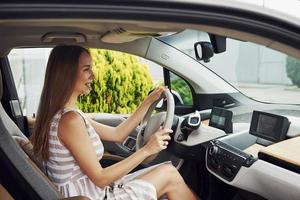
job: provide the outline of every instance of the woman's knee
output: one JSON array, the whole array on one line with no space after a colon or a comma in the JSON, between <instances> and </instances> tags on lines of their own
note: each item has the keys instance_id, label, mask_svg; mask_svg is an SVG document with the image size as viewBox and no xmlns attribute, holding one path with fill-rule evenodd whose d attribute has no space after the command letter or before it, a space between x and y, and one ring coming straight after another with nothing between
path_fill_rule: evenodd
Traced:
<instances>
[{"instance_id":1,"label":"woman's knee","mask_svg":"<svg viewBox=\"0 0 300 200\"><path fill-rule=\"evenodd\" d=\"M173 165L169 164L164 164L155 168L148 173L142 176L141 179L147 180L155 184L156 185L161 185L164 187L167 185L173 185L177 183L179 183L183 181L183 179L177 170Z\"/></svg>"},{"instance_id":2,"label":"woman's knee","mask_svg":"<svg viewBox=\"0 0 300 200\"><path fill-rule=\"evenodd\" d=\"M144 180L152 184L153 184L157 191L157 195L160 196L166 193L171 192L177 189L179 183L180 186L184 181L183 180L183 179L177 170L173 165L169 164L164 164L155 168L148 173L140 177L140 179Z\"/></svg>"},{"instance_id":3,"label":"woman's knee","mask_svg":"<svg viewBox=\"0 0 300 200\"><path fill-rule=\"evenodd\" d=\"M161 170L167 173L177 173L178 172L176 168L171 164L167 163L169 164L164 164L158 167L161 169Z\"/></svg>"},{"instance_id":4,"label":"woman's knee","mask_svg":"<svg viewBox=\"0 0 300 200\"><path fill-rule=\"evenodd\" d=\"M173 181L178 182L182 182L183 180L183 179L177 169L171 164L165 164L160 166L160 171L170 179L170 181L175 182Z\"/></svg>"}]
</instances>

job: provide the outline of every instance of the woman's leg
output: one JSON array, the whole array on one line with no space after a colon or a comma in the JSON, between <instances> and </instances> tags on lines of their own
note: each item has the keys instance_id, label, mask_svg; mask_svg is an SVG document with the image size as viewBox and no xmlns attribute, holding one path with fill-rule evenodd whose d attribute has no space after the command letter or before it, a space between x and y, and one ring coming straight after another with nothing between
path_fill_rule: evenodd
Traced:
<instances>
[{"instance_id":1,"label":"woman's leg","mask_svg":"<svg viewBox=\"0 0 300 200\"><path fill-rule=\"evenodd\" d=\"M155 186L157 192L157 196L160 197L165 194L167 195L169 200L180 200L185 199L190 200L194 200L198 199L195 194L191 191L185 183L183 179L175 167L170 164L166 164L157 167L152 170L146 174L140 177L139 178L139 179L144 180L154 185L154 188Z\"/></svg>"}]
</instances>

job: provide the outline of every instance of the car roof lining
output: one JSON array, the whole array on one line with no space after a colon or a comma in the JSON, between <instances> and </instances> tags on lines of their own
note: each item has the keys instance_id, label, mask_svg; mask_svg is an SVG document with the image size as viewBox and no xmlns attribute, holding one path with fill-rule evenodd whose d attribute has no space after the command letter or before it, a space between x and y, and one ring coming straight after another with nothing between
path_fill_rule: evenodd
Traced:
<instances>
[{"instance_id":1,"label":"car roof lining","mask_svg":"<svg viewBox=\"0 0 300 200\"><path fill-rule=\"evenodd\" d=\"M102 48L116 50L121 49L128 44L130 46L132 39L132 34L119 34L120 39L120 43L109 42L109 39L104 42L100 40L110 32L115 34L114 30L119 29L125 30L128 33L143 33L136 38L150 37L155 34L159 35L162 34L182 31L187 28L194 29L216 34L225 33L227 37L253 42L275 49L288 54L292 56L300 58L300 50L270 39L249 33L226 28L207 25L202 25L173 23L161 22L141 21L99 20L77 20L73 19L63 20L44 20L4 20L0 21L0 26L2 27L1 36L0 56L6 56L12 48L33 47L50 47L62 42L58 41L51 43L46 43L42 41L42 38L45 34L50 33L81 34L86 37L86 42L77 44L87 47ZM76 41L68 41L65 43L76 44Z\"/></svg>"}]
</instances>

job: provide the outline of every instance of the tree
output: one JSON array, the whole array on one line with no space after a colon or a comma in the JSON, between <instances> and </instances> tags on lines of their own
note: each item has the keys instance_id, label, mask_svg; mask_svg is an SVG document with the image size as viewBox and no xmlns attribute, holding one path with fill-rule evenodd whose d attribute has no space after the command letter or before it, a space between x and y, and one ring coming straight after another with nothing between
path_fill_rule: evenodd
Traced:
<instances>
[{"instance_id":1,"label":"tree","mask_svg":"<svg viewBox=\"0 0 300 200\"><path fill-rule=\"evenodd\" d=\"M87 112L123 113L132 113L148 94L153 87L151 76L146 65L139 62L136 56L120 52L97 49L90 49L91 54L93 61L93 67L95 78L91 85L91 92L87 95L83 95L78 98L78 106L82 111Z\"/></svg>"},{"instance_id":2,"label":"tree","mask_svg":"<svg viewBox=\"0 0 300 200\"><path fill-rule=\"evenodd\" d=\"M299 88L300 86L300 60L292 57L287 57L286 68L287 75L291 80L293 84L298 86Z\"/></svg>"}]
</instances>

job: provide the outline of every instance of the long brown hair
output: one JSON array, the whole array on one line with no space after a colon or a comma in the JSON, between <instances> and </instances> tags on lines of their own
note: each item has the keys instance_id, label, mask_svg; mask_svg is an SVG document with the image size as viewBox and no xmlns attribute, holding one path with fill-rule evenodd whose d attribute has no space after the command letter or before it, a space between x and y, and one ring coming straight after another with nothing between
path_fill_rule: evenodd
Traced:
<instances>
[{"instance_id":1,"label":"long brown hair","mask_svg":"<svg viewBox=\"0 0 300 200\"><path fill-rule=\"evenodd\" d=\"M43 161L47 161L49 156L48 150L49 146L48 142L49 138L50 124L52 119L57 112L62 109L69 99L74 89L78 71L79 59L80 55L84 52L89 54L88 50L82 47L78 46L64 45L60 45L53 48L50 55L48 60L44 84L42 92L38 109L35 127L32 135L30 139L33 145L33 152L37 159Z\"/></svg>"}]
</instances>

